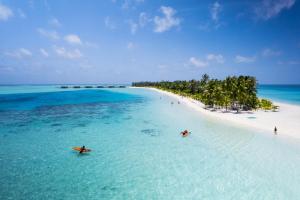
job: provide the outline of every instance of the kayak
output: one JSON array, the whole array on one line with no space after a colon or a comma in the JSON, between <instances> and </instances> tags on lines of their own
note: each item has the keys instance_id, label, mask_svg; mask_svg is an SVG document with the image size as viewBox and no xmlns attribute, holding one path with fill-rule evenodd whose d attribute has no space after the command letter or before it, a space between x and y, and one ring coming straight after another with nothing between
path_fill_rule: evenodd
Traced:
<instances>
[{"instance_id":1,"label":"kayak","mask_svg":"<svg viewBox=\"0 0 300 200\"><path fill-rule=\"evenodd\" d=\"M73 147L72 149L76 151L80 151L79 152L81 151L81 147ZM90 149L87 149L83 150L83 152L90 152L92 150Z\"/></svg>"}]
</instances>

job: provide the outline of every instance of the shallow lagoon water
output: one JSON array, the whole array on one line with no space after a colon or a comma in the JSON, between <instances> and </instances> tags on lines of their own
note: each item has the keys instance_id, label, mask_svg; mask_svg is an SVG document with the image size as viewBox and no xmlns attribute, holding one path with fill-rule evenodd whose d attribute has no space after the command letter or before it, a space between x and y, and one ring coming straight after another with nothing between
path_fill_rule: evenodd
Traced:
<instances>
[{"instance_id":1,"label":"shallow lagoon water","mask_svg":"<svg viewBox=\"0 0 300 200\"><path fill-rule=\"evenodd\" d=\"M102 89L70 91L55 89L42 92L0 94L0 145L7 150L0 152L0 199L300 199L300 141L246 129L205 117L171 98L146 89ZM81 155L72 151L71 147L84 145L92 149L92 153ZM193 132L189 137L183 138L178 134L184 129L188 129Z\"/></svg>"}]
</instances>

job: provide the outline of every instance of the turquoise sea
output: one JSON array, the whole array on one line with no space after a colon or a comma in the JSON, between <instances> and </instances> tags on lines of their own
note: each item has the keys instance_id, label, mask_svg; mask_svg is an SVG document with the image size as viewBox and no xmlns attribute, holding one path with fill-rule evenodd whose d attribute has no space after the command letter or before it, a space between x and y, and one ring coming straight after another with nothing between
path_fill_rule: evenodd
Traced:
<instances>
[{"instance_id":1,"label":"turquoise sea","mask_svg":"<svg viewBox=\"0 0 300 200\"><path fill-rule=\"evenodd\" d=\"M259 85L258 89L258 93L260 97L262 97L285 103L300 105L300 85Z\"/></svg>"},{"instance_id":2,"label":"turquoise sea","mask_svg":"<svg viewBox=\"0 0 300 200\"><path fill-rule=\"evenodd\" d=\"M279 135L275 136L262 132L243 128L206 117L171 98L149 90L131 88L64 90L54 86L0 86L0 147L0 199L39 199L164 199L271 199L300 199L300 141ZM82 145L92 149L90 153L81 155L73 151L72 147ZM267 88L268 92L259 92L263 96L276 97L275 88ZM178 134L185 129L189 129L192 133L189 137L183 138Z\"/></svg>"}]
</instances>

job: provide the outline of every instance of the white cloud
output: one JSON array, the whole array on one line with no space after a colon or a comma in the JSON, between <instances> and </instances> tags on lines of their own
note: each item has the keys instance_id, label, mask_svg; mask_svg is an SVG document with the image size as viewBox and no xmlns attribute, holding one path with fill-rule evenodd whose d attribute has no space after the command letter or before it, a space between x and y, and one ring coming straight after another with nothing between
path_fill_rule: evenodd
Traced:
<instances>
[{"instance_id":1,"label":"white cloud","mask_svg":"<svg viewBox=\"0 0 300 200\"><path fill-rule=\"evenodd\" d=\"M201 60L194 57L191 57L189 60L189 64L190 64L196 67L204 67L208 65L208 62L206 61Z\"/></svg>"},{"instance_id":2,"label":"white cloud","mask_svg":"<svg viewBox=\"0 0 300 200\"><path fill-rule=\"evenodd\" d=\"M128 50L129 49L131 49L135 48L135 44L131 42L130 41L127 45Z\"/></svg>"},{"instance_id":3,"label":"white cloud","mask_svg":"<svg viewBox=\"0 0 300 200\"><path fill-rule=\"evenodd\" d=\"M288 61L278 61L277 64L282 65L300 65L300 61L294 60L290 60Z\"/></svg>"},{"instance_id":4,"label":"white cloud","mask_svg":"<svg viewBox=\"0 0 300 200\"><path fill-rule=\"evenodd\" d=\"M124 0L124 1L121 8L124 9L128 9L130 4L130 1L128 0Z\"/></svg>"},{"instance_id":5,"label":"white cloud","mask_svg":"<svg viewBox=\"0 0 300 200\"><path fill-rule=\"evenodd\" d=\"M210 23L206 22L205 23L201 23L198 27L199 30L204 31L209 31L210 29Z\"/></svg>"},{"instance_id":6,"label":"white cloud","mask_svg":"<svg viewBox=\"0 0 300 200\"><path fill-rule=\"evenodd\" d=\"M70 35L66 35L64 38L64 40L70 44L75 45L81 45L82 43L80 37L74 34L68 34Z\"/></svg>"},{"instance_id":7,"label":"white cloud","mask_svg":"<svg viewBox=\"0 0 300 200\"><path fill-rule=\"evenodd\" d=\"M214 22L218 22L219 18L219 14L221 11L221 5L216 1L212 6L210 9L211 17Z\"/></svg>"},{"instance_id":8,"label":"white cloud","mask_svg":"<svg viewBox=\"0 0 300 200\"><path fill-rule=\"evenodd\" d=\"M31 51L27 50L29 49L22 48L20 48L12 52L6 52L5 55L8 56L16 58L20 58L31 57L32 55Z\"/></svg>"},{"instance_id":9,"label":"white cloud","mask_svg":"<svg viewBox=\"0 0 300 200\"><path fill-rule=\"evenodd\" d=\"M212 61L222 64L225 62L223 55L219 54L208 54L206 58L208 62L209 61Z\"/></svg>"},{"instance_id":10,"label":"white cloud","mask_svg":"<svg viewBox=\"0 0 300 200\"><path fill-rule=\"evenodd\" d=\"M84 42L84 45L87 47L98 48L99 47L96 43L88 42Z\"/></svg>"},{"instance_id":11,"label":"white cloud","mask_svg":"<svg viewBox=\"0 0 300 200\"><path fill-rule=\"evenodd\" d=\"M122 9L128 9L130 5L130 0L124 0L123 4L122 5Z\"/></svg>"},{"instance_id":12,"label":"white cloud","mask_svg":"<svg viewBox=\"0 0 300 200\"><path fill-rule=\"evenodd\" d=\"M57 18L53 18L49 20L49 24L55 27L57 27L57 28L62 26L62 25Z\"/></svg>"},{"instance_id":13,"label":"white cloud","mask_svg":"<svg viewBox=\"0 0 300 200\"><path fill-rule=\"evenodd\" d=\"M24 13L22 9L17 9L18 15L19 13L20 18L24 19L27 18L26 14Z\"/></svg>"},{"instance_id":14,"label":"white cloud","mask_svg":"<svg viewBox=\"0 0 300 200\"><path fill-rule=\"evenodd\" d=\"M181 21L179 18L173 16L176 14L176 10L171 7L161 6L160 9L164 16L163 17L155 16L154 21L155 25L154 32L158 32L159 33L164 32L172 28L180 25Z\"/></svg>"},{"instance_id":15,"label":"white cloud","mask_svg":"<svg viewBox=\"0 0 300 200\"><path fill-rule=\"evenodd\" d=\"M130 27L131 34L135 34L139 28L143 28L147 23L151 21L151 20L147 15L146 13L142 12L141 12L139 16L139 18L137 22L132 21L134 20L129 20L127 21Z\"/></svg>"},{"instance_id":16,"label":"white cloud","mask_svg":"<svg viewBox=\"0 0 300 200\"><path fill-rule=\"evenodd\" d=\"M47 51L45 49L41 48L40 51L40 52L44 57L48 57L49 55Z\"/></svg>"},{"instance_id":17,"label":"white cloud","mask_svg":"<svg viewBox=\"0 0 300 200\"><path fill-rule=\"evenodd\" d=\"M19 50L20 54L24 55L25 56L32 56L32 54L29 50L24 48L20 48Z\"/></svg>"},{"instance_id":18,"label":"white cloud","mask_svg":"<svg viewBox=\"0 0 300 200\"><path fill-rule=\"evenodd\" d=\"M296 0L262 0L262 2L258 4L256 8L255 7L255 12L258 18L265 20L268 20L276 16L281 12L284 10L288 10L289 9L295 4Z\"/></svg>"},{"instance_id":19,"label":"white cloud","mask_svg":"<svg viewBox=\"0 0 300 200\"><path fill-rule=\"evenodd\" d=\"M56 69L55 72L56 74L61 75L64 73L62 70L60 70Z\"/></svg>"},{"instance_id":20,"label":"white cloud","mask_svg":"<svg viewBox=\"0 0 300 200\"><path fill-rule=\"evenodd\" d=\"M4 73L14 72L15 71L14 68L10 67L11 66L6 66L0 65L0 71Z\"/></svg>"},{"instance_id":21,"label":"white cloud","mask_svg":"<svg viewBox=\"0 0 300 200\"><path fill-rule=\"evenodd\" d=\"M157 67L161 70L164 70L168 68L168 66L163 64L159 64Z\"/></svg>"},{"instance_id":22,"label":"white cloud","mask_svg":"<svg viewBox=\"0 0 300 200\"><path fill-rule=\"evenodd\" d=\"M33 9L35 5L34 2L34 0L28 0L28 4L31 9Z\"/></svg>"},{"instance_id":23,"label":"white cloud","mask_svg":"<svg viewBox=\"0 0 300 200\"><path fill-rule=\"evenodd\" d=\"M279 51L277 51L267 48L262 51L262 56L266 57L277 56L281 55L281 52Z\"/></svg>"},{"instance_id":24,"label":"white cloud","mask_svg":"<svg viewBox=\"0 0 300 200\"><path fill-rule=\"evenodd\" d=\"M131 21L128 21L130 28L131 34L135 34L138 28L138 24L130 20Z\"/></svg>"},{"instance_id":25,"label":"white cloud","mask_svg":"<svg viewBox=\"0 0 300 200\"><path fill-rule=\"evenodd\" d=\"M114 30L112 29L116 29L116 26L114 22L113 22L109 16L107 16L106 18L105 16L104 23L107 28Z\"/></svg>"},{"instance_id":26,"label":"white cloud","mask_svg":"<svg viewBox=\"0 0 300 200\"><path fill-rule=\"evenodd\" d=\"M12 10L8 7L3 5L0 3L0 21L4 21L8 20L8 18L12 17L14 15Z\"/></svg>"},{"instance_id":27,"label":"white cloud","mask_svg":"<svg viewBox=\"0 0 300 200\"><path fill-rule=\"evenodd\" d=\"M217 1L216 1L209 7L210 15L211 20L201 22L198 26L198 29L202 31L209 31L214 29L218 29L220 26L225 25L220 19L220 13L222 12L223 6Z\"/></svg>"},{"instance_id":28,"label":"white cloud","mask_svg":"<svg viewBox=\"0 0 300 200\"><path fill-rule=\"evenodd\" d=\"M51 10L50 6L47 0L44 0L44 4L45 8L49 11Z\"/></svg>"},{"instance_id":29,"label":"white cloud","mask_svg":"<svg viewBox=\"0 0 300 200\"><path fill-rule=\"evenodd\" d=\"M194 57L190 57L189 62L189 64L194 66L197 67L203 67L208 66L213 63L222 64L226 61L225 60L223 56L224 55L218 54L207 54L205 58L206 59L198 59Z\"/></svg>"},{"instance_id":30,"label":"white cloud","mask_svg":"<svg viewBox=\"0 0 300 200\"><path fill-rule=\"evenodd\" d=\"M93 68L94 68L93 64L92 64L87 60L81 60L83 61L79 62L79 65L80 69L85 70L89 70Z\"/></svg>"},{"instance_id":31,"label":"white cloud","mask_svg":"<svg viewBox=\"0 0 300 200\"><path fill-rule=\"evenodd\" d=\"M39 34L52 40L56 40L60 39L60 37L56 31L51 31L50 29L50 31L40 28L37 29L37 30Z\"/></svg>"},{"instance_id":32,"label":"white cloud","mask_svg":"<svg viewBox=\"0 0 300 200\"><path fill-rule=\"evenodd\" d=\"M255 62L256 58L254 57L248 57L237 55L235 58L235 62L238 63L248 63Z\"/></svg>"},{"instance_id":33,"label":"white cloud","mask_svg":"<svg viewBox=\"0 0 300 200\"><path fill-rule=\"evenodd\" d=\"M144 27L147 23L151 21L151 20L145 12L141 12L139 16L139 25L140 27Z\"/></svg>"},{"instance_id":34,"label":"white cloud","mask_svg":"<svg viewBox=\"0 0 300 200\"><path fill-rule=\"evenodd\" d=\"M136 5L144 2L144 0L124 0L122 5L121 8L123 9L127 9L132 8L133 10L136 6Z\"/></svg>"},{"instance_id":35,"label":"white cloud","mask_svg":"<svg viewBox=\"0 0 300 200\"><path fill-rule=\"evenodd\" d=\"M61 57L69 59L77 59L82 57L83 56L81 52L79 51L81 50L75 49L71 50L67 50L63 47L59 47L55 46L53 48L56 54Z\"/></svg>"},{"instance_id":36,"label":"white cloud","mask_svg":"<svg viewBox=\"0 0 300 200\"><path fill-rule=\"evenodd\" d=\"M300 61L290 60L292 61L288 61L288 64L291 65L300 65Z\"/></svg>"}]
</instances>

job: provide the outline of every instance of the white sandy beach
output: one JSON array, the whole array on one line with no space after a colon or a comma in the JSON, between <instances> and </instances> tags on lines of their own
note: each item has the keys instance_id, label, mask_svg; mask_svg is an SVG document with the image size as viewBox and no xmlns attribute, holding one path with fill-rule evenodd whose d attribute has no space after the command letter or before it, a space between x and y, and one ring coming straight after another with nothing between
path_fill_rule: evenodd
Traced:
<instances>
[{"instance_id":1,"label":"white sandy beach","mask_svg":"<svg viewBox=\"0 0 300 200\"><path fill-rule=\"evenodd\" d=\"M274 127L276 126L278 130L278 135L282 135L291 136L300 139L300 106L283 103L273 102L280 107L278 112L269 111L267 112L261 110L250 112L240 112L238 115L236 112L232 112L212 111L205 109L202 103L187 97L182 97L173 93L161 90L154 88L147 88L158 92L175 98L181 103L185 104L206 115L214 117L223 120L236 123L237 125L246 126L262 130L268 132L266 133L274 134Z\"/></svg>"}]
</instances>

